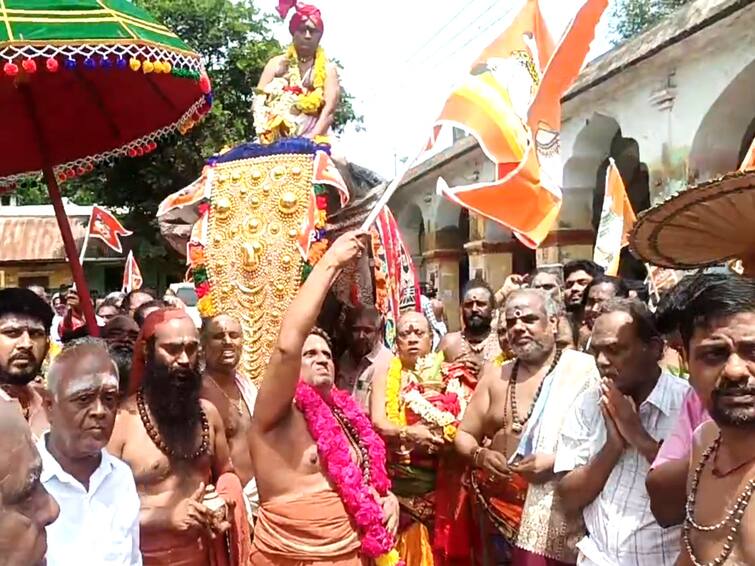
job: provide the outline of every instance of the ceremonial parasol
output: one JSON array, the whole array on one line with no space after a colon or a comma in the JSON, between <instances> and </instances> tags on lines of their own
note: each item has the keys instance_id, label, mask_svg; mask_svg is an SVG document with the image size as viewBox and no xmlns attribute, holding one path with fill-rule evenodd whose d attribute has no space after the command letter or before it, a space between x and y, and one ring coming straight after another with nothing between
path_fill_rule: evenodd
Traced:
<instances>
[{"instance_id":1,"label":"ceremonial parasol","mask_svg":"<svg viewBox=\"0 0 755 566\"><path fill-rule=\"evenodd\" d=\"M755 224L752 218L752 212L755 208L755 169L732 173L681 192L660 205L641 213L629 238L630 247L635 255L646 262L664 267L678 269L692 269L720 263L734 259L742 259L746 273L752 274L755 269Z\"/></svg>"},{"instance_id":2,"label":"ceremonial parasol","mask_svg":"<svg viewBox=\"0 0 755 566\"><path fill-rule=\"evenodd\" d=\"M58 183L92 170L98 163L111 162L122 156L137 157L155 150L158 139L176 132L185 133L208 111L211 103L210 83L199 57L177 36L143 10L126 0L78 0L70 2L55 0L3 0L0 11L0 108L4 109L0 129L0 190L12 190L23 177L42 174L46 182L90 331L95 336L97 331L93 308L73 237L65 214Z\"/></svg>"}]
</instances>

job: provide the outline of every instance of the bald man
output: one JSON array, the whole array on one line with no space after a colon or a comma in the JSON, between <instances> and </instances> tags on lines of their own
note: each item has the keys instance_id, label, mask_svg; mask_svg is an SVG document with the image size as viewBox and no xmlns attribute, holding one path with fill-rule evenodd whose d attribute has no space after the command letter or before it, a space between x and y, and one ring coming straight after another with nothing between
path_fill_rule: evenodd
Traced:
<instances>
[{"instance_id":1,"label":"bald man","mask_svg":"<svg viewBox=\"0 0 755 566\"><path fill-rule=\"evenodd\" d=\"M29 427L15 403L0 400L0 429L3 433L0 437L0 566L35 566L44 564L47 547L45 528L57 519L59 511L58 505L41 483L42 461L33 443Z\"/></svg>"}]
</instances>

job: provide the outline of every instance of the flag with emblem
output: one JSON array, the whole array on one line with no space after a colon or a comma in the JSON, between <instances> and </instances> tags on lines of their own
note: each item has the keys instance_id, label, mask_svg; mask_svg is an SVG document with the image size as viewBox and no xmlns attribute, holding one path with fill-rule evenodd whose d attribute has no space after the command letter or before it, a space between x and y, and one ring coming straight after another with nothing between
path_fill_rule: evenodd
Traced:
<instances>
[{"instance_id":1,"label":"flag with emblem","mask_svg":"<svg viewBox=\"0 0 755 566\"><path fill-rule=\"evenodd\" d=\"M130 235L134 232L125 229L117 219L105 209L94 205L90 218L88 233L88 237L96 237L104 241L106 245L118 253L123 253L120 237Z\"/></svg>"}]
</instances>

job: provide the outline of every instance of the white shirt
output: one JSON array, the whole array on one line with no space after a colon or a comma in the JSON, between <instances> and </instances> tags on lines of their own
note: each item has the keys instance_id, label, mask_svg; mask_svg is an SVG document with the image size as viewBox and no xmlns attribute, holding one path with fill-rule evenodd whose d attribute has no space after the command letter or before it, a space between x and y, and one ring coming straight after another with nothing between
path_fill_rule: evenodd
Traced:
<instances>
[{"instance_id":1,"label":"white shirt","mask_svg":"<svg viewBox=\"0 0 755 566\"><path fill-rule=\"evenodd\" d=\"M624 451L611 473L600 495L582 510L588 534L576 545L580 552L577 564L581 566L673 566L680 550L680 530L678 526L664 529L656 521L650 509L650 501L644 482L651 465L640 452L629 445ZM607 433L599 403L601 392L599 387L593 386L582 394L561 430L554 468L555 473L573 470L590 462L605 445ZM655 387L639 409L641 423L650 436L659 442L666 438L675 424L689 386L686 381L664 372L660 377Z\"/></svg>"},{"instance_id":2,"label":"white shirt","mask_svg":"<svg viewBox=\"0 0 755 566\"><path fill-rule=\"evenodd\" d=\"M41 480L44 486L59 504L60 514L57 520L46 528L48 548L47 566L142 566L142 559L139 547L139 525L140 503L132 473L129 466L103 449L101 462L90 478L88 493L79 481L65 471L47 449L46 443L49 433L45 433L37 444L43 465Z\"/></svg>"}]
</instances>

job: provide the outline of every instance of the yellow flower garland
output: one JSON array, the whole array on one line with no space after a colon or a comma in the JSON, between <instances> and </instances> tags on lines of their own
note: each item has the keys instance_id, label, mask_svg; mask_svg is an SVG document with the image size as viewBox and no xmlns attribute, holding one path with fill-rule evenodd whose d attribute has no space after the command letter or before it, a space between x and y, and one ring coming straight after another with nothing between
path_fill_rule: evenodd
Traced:
<instances>
[{"instance_id":1,"label":"yellow flower garland","mask_svg":"<svg viewBox=\"0 0 755 566\"><path fill-rule=\"evenodd\" d=\"M389 367L386 385L386 399L385 408L387 418L391 423L402 427L407 425L406 412L402 402L401 389L403 368L400 358L394 357ZM457 428L454 422L449 422L449 418L454 421L459 420L449 412L436 409L416 391L408 396L406 400L414 413L427 423L441 427L444 438L451 443L455 437ZM443 353L435 353L418 360L415 373L419 373L421 383L424 376L433 379L438 372L443 361ZM466 406L461 385L457 380L452 380L449 384L450 392L456 393L460 400L462 415Z\"/></svg>"},{"instance_id":2,"label":"yellow flower garland","mask_svg":"<svg viewBox=\"0 0 755 566\"><path fill-rule=\"evenodd\" d=\"M499 353L493 361L493 364L497 367L501 367L509 358L503 353Z\"/></svg>"},{"instance_id":3,"label":"yellow flower garland","mask_svg":"<svg viewBox=\"0 0 755 566\"><path fill-rule=\"evenodd\" d=\"M399 357L394 357L391 362L387 376L386 391L386 404L385 408L387 417L390 422L399 426L406 426L406 415L401 406L400 393L402 377L402 363Z\"/></svg>"},{"instance_id":4,"label":"yellow flower garland","mask_svg":"<svg viewBox=\"0 0 755 566\"><path fill-rule=\"evenodd\" d=\"M312 91L306 92L300 72L298 55L294 46L290 45L287 52L287 56L289 63L289 84L292 86L300 86L305 92L297 97L296 108L305 114L314 115L318 113L324 104L324 88L327 75L327 58L323 48L318 47L315 56L312 72Z\"/></svg>"}]
</instances>

